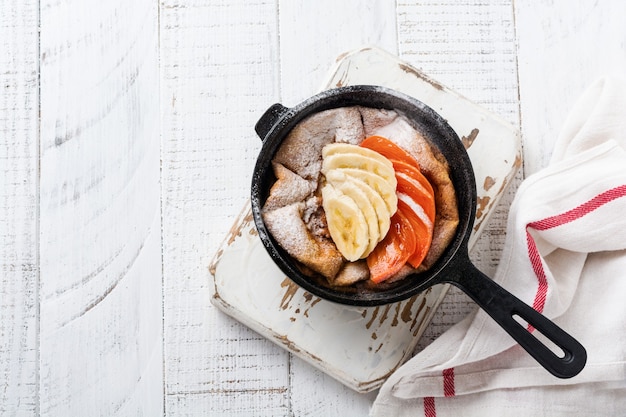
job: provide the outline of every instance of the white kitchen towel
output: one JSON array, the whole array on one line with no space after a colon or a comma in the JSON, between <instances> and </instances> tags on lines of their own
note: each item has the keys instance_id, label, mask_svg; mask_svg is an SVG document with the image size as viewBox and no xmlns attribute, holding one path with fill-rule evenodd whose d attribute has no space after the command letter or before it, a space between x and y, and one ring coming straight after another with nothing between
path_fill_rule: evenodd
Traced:
<instances>
[{"instance_id":1,"label":"white kitchen towel","mask_svg":"<svg viewBox=\"0 0 626 417\"><path fill-rule=\"evenodd\" d=\"M445 333L392 374L382 387L370 411L372 416L551 416L626 416L626 82L612 78L604 78L594 83L577 102L559 136L549 166L524 180L517 192L510 210L505 248L494 280L525 302L551 319L585 346L588 356L586 367L572 379L559 379L547 372L483 311L479 309Z\"/></svg>"}]
</instances>

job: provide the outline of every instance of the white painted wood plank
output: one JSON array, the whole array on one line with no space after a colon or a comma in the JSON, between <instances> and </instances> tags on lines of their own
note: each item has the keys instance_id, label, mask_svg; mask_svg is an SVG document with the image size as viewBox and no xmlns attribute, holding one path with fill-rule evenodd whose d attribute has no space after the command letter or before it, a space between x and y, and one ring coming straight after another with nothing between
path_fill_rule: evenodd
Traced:
<instances>
[{"instance_id":1,"label":"white painted wood plank","mask_svg":"<svg viewBox=\"0 0 626 417\"><path fill-rule=\"evenodd\" d=\"M249 196L251 172L261 145L252 128L267 106L279 100L278 65L277 5L275 1L193 1L163 0L161 4L161 72L163 241L165 308L166 411L168 416L237 415L273 416L289 414L289 367L288 354L209 304L213 289L208 269L210 261Z\"/></svg>"},{"instance_id":2,"label":"white painted wood plank","mask_svg":"<svg viewBox=\"0 0 626 417\"><path fill-rule=\"evenodd\" d=\"M473 0L430 0L417 2L402 0L398 0L398 40L400 57L435 78L440 82L486 108L514 125L518 124L518 115L515 36L512 0L496 0L481 2Z\"/></svg>"},{"instance_id":3,"label":"white painted wood plank","mask_svg":"<svg viewBox=\"0 0 626 417\"><path fill-rule=\"evenodd\" d=\"M290 367L292 378L292 416L315 416L324 417L331 416L352 417L369 415L369 408L376 396L377 390L365 394L357 393L338 382L326 374L314 368L302 360L295 358Z\"/></svg>"},{"instance_id":4,"label":"white painted wood plank","mask_svg":"<svg viewBox=\"0 0 626 417\"><path fill-rule=\"evenodd\" d=\"M618 0L597 1L593 0L541 2L521 0L515 2L517 32L522 129L524 136L525 174L529 175L548 165L558 133L575 101L592 82L605 75L626 77L626 26L624 20L626 13L626 2Z\"/></svg>"},{"instance_id":5,"label":"white painted wood plank","mask_svg":"<svg viewBox=\"0 0 626 417\"><path fill-rule=\"evenodd\" d=\"M0 416L34 416L38 414L38 367L37 340L38 316L37 311L39 274L37 213L38 209L38 65L38 1L0 1Z\"/></svg>"},{"instance_id":6,"label":"white painted wood plank","mask_svg":"<svg viewBox=\"0 0 626 417\"><path fill-rule=\"evenodd\" d=\"M500 0L485 2L477 2L469 0L453 1L433 0L416 2L399 0L397 5L398 21L398 45L400 57L450 88L505 119L515 126L519 126L516 68L515 23L513 17L512 0ZM470 255L476 266L488 275L492 276L498 264L505 238L508 209L521 179L521 170L495 209L494 213ZM453 286L427 329L416 350L422 349L444 331L462 319L476 305L464 294Z\"/></svg>"},{"instance_id":7,"label":"white painted wood plank","mask_svg":"<svg viewBox=\"0 0 626 417\"><path fill-rule=\"evenodd\" d=\"M41 113L40 248L41 270L40 307L40 412L46 416L70 416L163 415L163 400L161 237L159 186L158 4L151 0L128 2L120 0L110 2L63 0L41 2Z\"/></svg>"},{"instance_id":8,"label":"white painted wood plank","mask_svg":"<svg viewBox=\"0 0 626 417\"><path fill-rule=\"evenodd\" d=\"M310 1L299 1L281 0L279 10L281 97L285 105L294 105L319 91L327 75L328 70L341 54L366 46L374 46L397 54L396 15L395 0L377 0L364 2L359 0L339 1L332 0Z\"/></svg>"},{"instance_id":9,"label":"white painted wood plank","mask_svg":"<svg viewBox=\"0 0 626 417\"><path fill-rule=\"evenodd\" d=\"M322 87L333 64L341 54L369 45L379 47L393 53L397 53L396 12L394 0L380 0L364 2L355 0L343 1L324 0L315 2L299 1L280 1L279 9L280 69L281 101L288 106L294 105L319 91ZM366 415L372 397L348 390L339 383L296 357L291 357L291 380L290 395L294 415L304 416L315 415Z\"/></svg>"}]
</instances>

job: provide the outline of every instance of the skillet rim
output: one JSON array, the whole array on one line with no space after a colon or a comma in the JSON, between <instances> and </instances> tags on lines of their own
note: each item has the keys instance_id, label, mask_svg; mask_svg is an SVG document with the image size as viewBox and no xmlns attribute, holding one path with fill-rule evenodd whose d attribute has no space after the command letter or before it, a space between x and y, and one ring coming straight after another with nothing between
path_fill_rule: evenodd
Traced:
<instances>
[{"instance_id":1,"label":"skillet rim","mask_svg":"<svg viewBox=\"0 0 626 417\"><path fill-rule=\"evenodd\" d=\"M467 257L467 243L472 230L475 214L477 197L474 173L469 156L458 135L441 115L420 100L401 92L385 87L373 85L354 85L326 90L305 100L292 108L280 106L280 111L262 139L263 143L253 171L251 193L252 213L259 236L269 255L287 277L305 290L325 300L351 306L378 306L408 299L433 285L452 281L446 274L455 274L452 270L461 256ZM450 167L450 176L456 192L459 215L459 223L454 237L442 255L427 272L414 273L382 290L353 292L318 284L300 271L291 257L277 243L267 229L261 215L261 210L272 183L271 160L289 131L308 116L328 109L351 106L352 105L397 110L417 129L426 136L431 144L437 147L447 160ZM257 129L272 107L258 120Z\"/></svg>"}]
</instances>

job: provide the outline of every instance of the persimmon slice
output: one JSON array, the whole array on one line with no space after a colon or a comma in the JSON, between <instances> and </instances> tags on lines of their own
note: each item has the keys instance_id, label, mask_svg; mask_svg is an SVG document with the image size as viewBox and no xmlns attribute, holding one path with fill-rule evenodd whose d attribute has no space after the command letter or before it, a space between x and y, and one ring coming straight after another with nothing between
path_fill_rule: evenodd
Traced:
<instances>
[{"instance_id":1,"label":"persimmon slice","mask_svg":"<svg viewBox=\"0 0 626 417\"><path fill-rule=\"evenodd\" d=\"M375 283L379 283L393 276L407 263L416 269L423 262L431 246L436 212L434 193L433 187L420 170L419 163L406 151L388 139L380 136L370 136L359 145L377 152L390 160L393 166L397 183L398 209L391 219L391 225L388 233L367 258L367 264L370 271L370 279Z\"/></svg>"},{"instance_id":2,"label":"persimmon slice","mask_svg":"<svg viewBox=\"0 0 626 417\"><path fill-rule=\"evenodd\" d=\"M419 170L419 164L408 152L390 140L381 136L370 136L363 141L360 146L376 151L388 159L391 160L395 159L406 163L413 166Z\"/></svg>"},{"instance_id":3,"label":"persimmon slice","mask_svg":"<svg viewBox=\"0 0 626 417\"><path fill-rule=\"evenodd\" d=\"M391 225L389 231L385 237L376 247L366 260L370 273L370 279L375 283L380 283L394 275L406 264L409 258L415 251L417 243L415 234L411 223L402 212L398 211L391 217Z\"/></svg>"},{"instance_id":4,"label":"persimmon slice","mask_svg":"<svg viewBox=\"0 0 626 417\"><path fill-rule=\"evenodd\" d=\"M392 164L394 169L396 173L403 173L416 180L424 187L431 196L434 196L434 191L432 186L428 179L425 177L419 169L414 167L414 166L403 161L391 159Z\"/></svg>"},{"instance_id":5,"label":"persimmon slice","mask_svg":"<svg viewBox=\"0 0 626 417\"><path fill-rule=\"evenodd\" d=\"M398 209L407 219L412 226L412 230L415 236L416 244L414 252L408 257L407 261L412 267L417 268L424 260L430 248L432 242L433 230L432 223L429 225L415 213L403 199L398 200Z\"/></svg>"},{"instance_id":6,"label":"persimmon slice","mask_svg":"<svg viewBox=\"0 0 626 417\"><path fill-rule=\"evenodd\" d=\"M396 174L397 182L397 194L405 194L412 199L415 203L421 207L432 224L435 219L435 203L433 194L431 194L416 180L406 174L398 173Z\"/></svg>"}]
</instances>

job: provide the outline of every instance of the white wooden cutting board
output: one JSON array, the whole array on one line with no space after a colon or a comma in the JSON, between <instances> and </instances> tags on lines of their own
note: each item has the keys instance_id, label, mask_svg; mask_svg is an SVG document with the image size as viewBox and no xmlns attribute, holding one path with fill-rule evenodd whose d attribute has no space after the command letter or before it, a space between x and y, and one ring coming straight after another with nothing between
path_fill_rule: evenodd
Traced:
<instances>
[{"instance_id":1,"label":"white wooden cutting board","mask_svg":"<svg viewBox=\"0 0 626 417\"><path fill-rule=\"evenodd\" d=\"M256 232L249 205L245 205L210 265L215 287L212 303L226 313L355 390L365 392L378 388L390 374L411 356L420 337L447 291L449 285L437 285L407 300L383 306L371 307L345 306L323 300L301 289L282 273L267 254ZM322 89L358 84L372 84L386 86L406 93L424 102L445 117L467 147L475 171L478 201L474 230L469 243L471 249L521 162L520 136L513 126L382 50L366 48L340 56Z\"/></svg>"}]
</instances>

